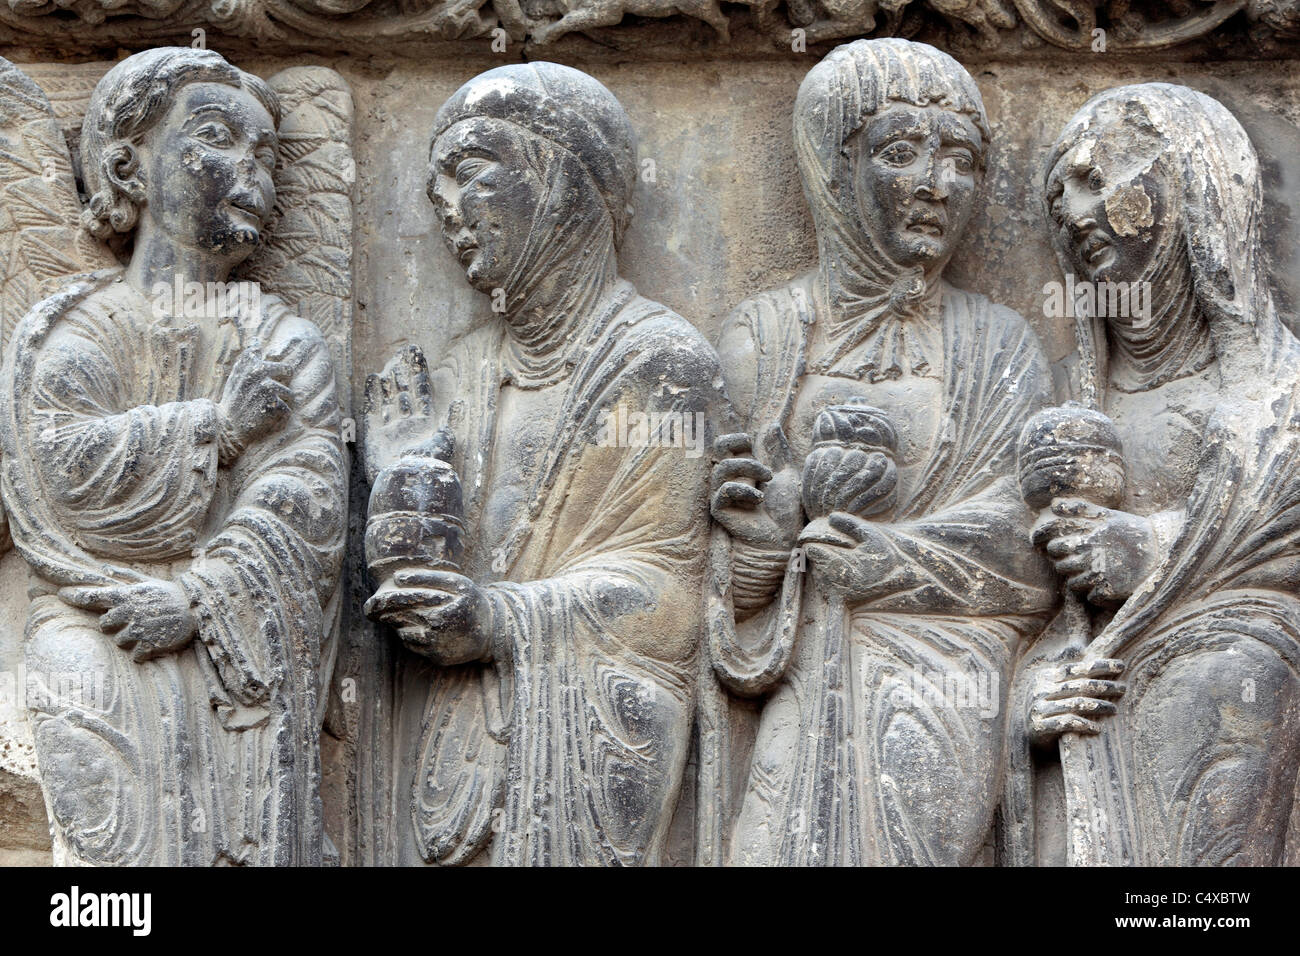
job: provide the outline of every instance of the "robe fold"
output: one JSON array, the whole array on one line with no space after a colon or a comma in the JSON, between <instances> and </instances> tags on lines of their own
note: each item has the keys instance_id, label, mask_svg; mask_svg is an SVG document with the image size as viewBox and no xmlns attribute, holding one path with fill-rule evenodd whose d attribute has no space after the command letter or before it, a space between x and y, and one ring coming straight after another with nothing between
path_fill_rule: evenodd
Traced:
<instances>
[{"instance_id":1,"label":"robe fold","mask_svg":"<svg viewBox=\"0 0 1300 956\"><path fill-rule=\"evenodd\" d=\"M465 572L485 591L490 607L490 662L432 669L403 685L408 695L428 695L411 795L415 839L422 857L431 862L463 864L489 845L493 865L632 865L657 863L676 802L689 749L708 524L707 489L712 423L723 398L714 350L687 322L622 284L625 302L598 334L573 373L513 531L504 542L488 538L480 528L494 443L501 439L498 417L503 329L489 326L468 335L433 375L435 396L456 436L455 464L464 489L467 530ZM621 407L650 414L683 415L691 428L705 415L693 452L681 447L612 447L601 439L605 413Z\"/></svg>"},{"instance_id":2,"label":"robe fold","mask_svg":"<svg viewBox=\"0 0 1300 956\"><path fill-rule=\"evenodd\" d=\"M1300 351L1291 345L1269 376L1283 382L1263 401L1225 400L1210 418L1184 523L1161 565L1089 644L1085 659L1123 658L1127 689L1118 713L1103 723L1101 736L1080 742L1096 767L1089 782L1096 811L1091 841L1101 865L1277 865L1282 863L1289 817L1300 785L1300 750L1293 739L1300 722L1300 488ZM1174 732L1189 724L1201 729L1194 738L1178 740Z\"/></svg>"},{"instance_id":3,"label":"robe fold","mask_svg":"<svg viewBox=\"0 0 1300 956\"><path fill-rule=\"evenodd\" d=\"M730 855L735 863L802 865L971 863L990 832L999 792L1007 682L1024 639L1038 630L1056 599L1049 572L1028 542L1029 515L1015 479L1015 441L1024 421L1047 402L1051 382L1037 340L1020 317L978 295L944 286L942 298L943 411L918 478L901 489L893 517L871 523L881 573L862 600L849 603L823 590L793 559L772 605L737 625L729 608L710 608L709 648L720 681L741 694L767 693ZM758 435L774 422L787 428L806 360L814 280L810 277L741 305L723 331L726 353L750 357L744 368L727 369L746 432ZM714 605L726 589L713 588Z\"/></svg>"},{"instance_id":4,"label":"robe fold","mask_svg":"<svg viewBox=\"0 0 1300 956\"><path fill-rule=\"evenodd\" d=\"M207 319L204 327L154 317L150 302L110 272L76 284L32 309L13 337L4 372L3 493L17 548L35 573L26 640L26 667L34 683L29 701L41 774L61 861L100 864L212 865L216 863L313 865L322 862L319 732L339 613L338 586L345 526L347 477L331 353L318 330L268 294L257 311ZM192 645L140 664L97 628L97 614L66 605L53 593L61 586L124 585L150 580L176 580L188 595L199 623ZM222 467L217 407L235 358L255 340L268 357L291 364L292 416ZM94 675L102 694L70 693L59 674Z\"/></svg>"}]
</instances>

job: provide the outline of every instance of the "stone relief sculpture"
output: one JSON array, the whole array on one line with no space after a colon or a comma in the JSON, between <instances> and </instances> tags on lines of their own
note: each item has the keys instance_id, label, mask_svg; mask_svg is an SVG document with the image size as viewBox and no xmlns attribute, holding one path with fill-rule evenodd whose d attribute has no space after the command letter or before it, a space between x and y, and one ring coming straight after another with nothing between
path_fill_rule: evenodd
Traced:
<instances>
[{"instance_id":1,"label":"stone relief sculpture","mask_svg":"<svg viewBox=\"0 0 1300 956\"><path fill-rule=\"evenodd\" d=\"M714 471L713 515L725 533L715 549L708 632L712 663L723 685L739 695L767 695L729 851L734 864L972 864L991 833L1001 787L1006 692L1020 648L1041 628L1054 602L1049 569L1028 544L1030 516L1016 481L1016 439L1022 425L1050 396L1049 376L1036 337L1017 313L947 284L942 274L976 205L990 135L979 93L970 76L951 57L923 44L885 38L840 46L809 72L798 92L794 120L796 157L818 237L818 270L741 305L723 327L718 353L744 434L721 437L724 457ZM727 743L705 700L701 765L714 775ZM710 809L705 789L703 859L717 861L727 799Z\"/></svg>"},{"instance_id":2,"label":"stone relief sculpture","mask_svg":"<svg viewBox=\"0 0 1300 956\"><path fill-rule=\"evenodd\" d=\"M1259 161L1243 128L1218 101L1186 87L1151 83L1108 90L1089 101L1069 123L1050 152L1044 188L1062 268L1083 282L1123 289L1149 288L1146 308L1137 313L1109 294L1079 325L1085 394L1105 413L1066 407L1027 446L1058 465L1057 480L1039 502L1052 498L1033 534L1065 581L1092 611L1031 662L1029 734L1037 744L1060 743L1071 864L1277 865L1284 857L1300 762L1300 609L1296 597L1300 551L1293 517L1299 502L1297 421L1300 345L1278 318L1260 242L1261 192ZM1105 483L1110 494L1076 494L1075 487ZM1093 458L1073 467L1080 445L1094 447Z\"/></svg>"},{"instance_id":3,"label":"stone relief sculpture","mask_svg":"<svg viewBox=\"0 0 1300 956\"><path fill-rule=\"evenodd\" d=\"M330 337L341 355L348 325L318 327L294 309L330 324L346 320L350 290L350 93L337 73L313 68L286 70L267 83L208 51L165 46L129 57L112 68L94 89L82 134L81 155L89 208L81 211L65 154L40 117L42 101L6 63L5 112L16 106L36 130L4 158L28 177L9 196L44 188L38 200L7 210L24 235L4 240L54 276L77 264L114 266L74 280L32 307L10 335L2 379L3 494L15 546L34 573L25 641L29 710L58 862L85 864L319 864L330 855L321 822L319 738L337 631L348 472ZM78 215L86 231L110 244L93 248L70 233ZM45 155L53 162L40 188L30 179ZM131 242L125 269L106 251ZM4 291L33 300L36 288ZM70 688L56 674L85 678ZM311 191L305 208L285 208Z\"/></svg>"},{"instance_id":4,"label":"stone relief sculpture","mask_svg":"<svg viewBox=\"0 0 1300 956\"><path fill-rule=\"evenodd\" d=\"M366 538L367 561L378 586L366 613L393 626L409 653L397 661L395 740L401 763L393 812L406 815L420 859L440 863L613 865L657 863L678 794L690 744L707 536L708 441L723 398L715 352L693 326L663 306L644 299L617 271L617 251L629 219L636 163L633 132L621 105L599 82L571 68L545 62L496 68L466 83L438 110L427 184L446 242L473 287L498 303L492 322L469 331L429 370L419 348L408 348L367 383L365 456L372 483Z\"/></svg>"},{"instance_id":5,"label":"stone relief sculpture","mask_svg":"<svg viewBox=\"0 0 1300 956\"><path fill-rule=\"evenodd\" d=\"M648 31L654 28L628 18L660 19L678 16L711 28L717 45L733 43L733 27L742 25L759 34L759 44L788 51L797 34L800 43L815 44L866 36L943 37L952 45L984 51L1044 44L1081 52L1133 52L1173 48L1228 30L1229 20L1244 13L1250 43L1289 42L1300 36L1300 5L1294 0L1152 0L1148 4L1119 0L793 0L744 0L725 12L718 0L402 0L396 4L365 0L0 0L0 34L28 40L72 33L80 38L188 42L197 25L229 36L310 48L322 40L341 40L377 52L398 43L430 43L490 39L545 46L573 33L587 33L609 43L608 28ZM625 48L637 40L612 42Z\"/></svg>"}]
</instances>

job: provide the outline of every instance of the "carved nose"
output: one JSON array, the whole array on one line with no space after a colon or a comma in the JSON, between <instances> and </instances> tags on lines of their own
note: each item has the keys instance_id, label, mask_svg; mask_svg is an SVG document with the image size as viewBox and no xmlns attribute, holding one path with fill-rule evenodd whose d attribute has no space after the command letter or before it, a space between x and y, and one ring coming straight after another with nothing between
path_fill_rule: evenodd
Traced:
<instances>
[{"instance_id":1,"label":"carved nose","mask_svg":"<svg viewBox=\"0 0 1300 956\"><path fill-rule=\"evenodd\" d=\"M939 201L947 198L949 193L948 185L937 164L931 162L926 173L917 183L914 192L916 198L932 201Z\"/></svg>"},{"instance_id":2,"label":"carved nose","mask_svg":"<svg viewBox=\"0 0 1300 956\"><path fill-rule=\"evenodd\" d=\"M1097 227L1097 221L1090 217L1085 217L1076 219L1072 218L1067 220L1067 227L1072 239L1077 241L1085 236Z\"/></svg>"}]
</instances>

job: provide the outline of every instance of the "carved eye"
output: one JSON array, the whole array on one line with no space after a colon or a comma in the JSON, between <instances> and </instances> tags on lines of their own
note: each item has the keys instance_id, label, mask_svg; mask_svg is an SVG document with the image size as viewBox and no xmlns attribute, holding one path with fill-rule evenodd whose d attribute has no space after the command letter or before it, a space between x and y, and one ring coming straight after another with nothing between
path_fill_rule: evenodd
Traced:
<instances>
[{"instance_id":1,"label":"carved eye","mask_svg":"<svg viewBox=\"0 0 1300 956\"><path fill-rule=\"evenodd\" d=\"M969 175L973 173L975 166L974 158L968 151L962 150L952 154L952 161L954 169L961 175Z\"/></svg>"},{"instance_id":2,"label":"carved eye","mask_svg":"<svg viewBox=\"0 0 1300 956\"><path fill-rule=\"evenodd\" d=\"M263 146L258 149L256 153L256 157L259 163L263 165L266 169L273 171L276 165L276 151L269 146Z\"/></svg>"},{"instance_id":3,"label":"carved eye","mask_svg":"<svg viewBox=\"0 0 1300 956\"><path fill-rule=\"evenodd\" d=\"M1100 171L1095 167L1089 171L1087 182L1090 190L1099 191L1103 188L1104 184Z\"/></svg>"},{"instance_id":4,"label":"carved eye","mask_svg":"<svg viewBox=\"0 0 1300 956\"><path fill-rule=\"evenodd\" d=\"M894 142L879 152L878 157L890 165L898 167L907 166L915 160L917 154L914 148L906 142Z\"/></svg>"},{"instance_id":5,"label":"carved eye","mask_svg":"<svg viewBox=\"0 0 1300 956\"><path fill-rule=\"evenodd\" d=\"M207 122L195 129L193 135L204 142L219 148L227 148L234 145L234 136L225 124L216 122Z\"/></svg>"},{"instance_id":6,"label":"carved eye","mask_svg":"<svg viewBox=\"0 0 1300 956\"><path fill-rule=\"evenodd\" d=\"M488 165L487 161L480 158L467 158L458 163L455 170L455 178L458 186L464 186L484 169Z\"/></svg>"}]
</instances>

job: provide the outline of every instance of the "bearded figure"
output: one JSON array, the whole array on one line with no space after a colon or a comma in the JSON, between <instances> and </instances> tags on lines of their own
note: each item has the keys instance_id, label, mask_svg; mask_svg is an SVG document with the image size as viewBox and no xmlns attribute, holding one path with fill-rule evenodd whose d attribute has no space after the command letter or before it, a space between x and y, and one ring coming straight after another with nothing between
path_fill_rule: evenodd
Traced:
<instances>
[{"instance_id":1,"label":"bearded figure","mask_svg":"<svg viewBox=\"0 0 1300 956\"><path fill-rule=\"evenodd\" d=\"M12 332L3 373L3 492L15 546L33 572L25 642L29 711L58 863L109 865L320 865L326 851L320 799L320 733L338 618L347 482L333 354L320 330L271 290L251 281L227 284L240 267L258 265L286 170L277 139L283 103L275 89L209 51L161 47L126 58L102 77L91 98L80 144L89 203L81 223L94 238L130 241L129 261L71 282L32 308ZM309 154L313 131L303 122L298 154Z\"/></svg>"}]
</instances>

